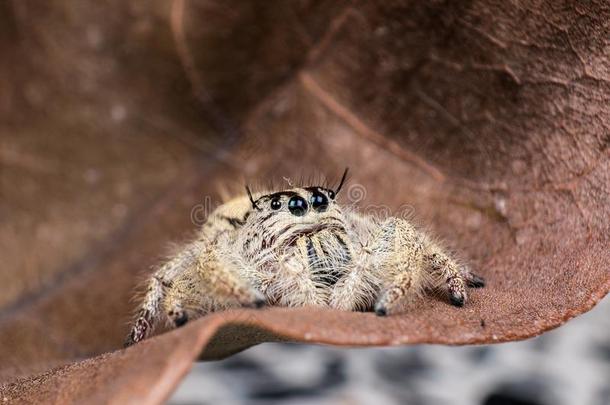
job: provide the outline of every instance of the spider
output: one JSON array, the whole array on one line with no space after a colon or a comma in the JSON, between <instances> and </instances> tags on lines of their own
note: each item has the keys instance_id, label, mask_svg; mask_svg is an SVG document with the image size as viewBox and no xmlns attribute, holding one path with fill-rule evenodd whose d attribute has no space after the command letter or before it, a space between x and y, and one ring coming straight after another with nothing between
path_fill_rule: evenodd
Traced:
<instances>
[{"instance_id":1,"label":"spider","mask_svg":"<svg viewBox=\"0 0 610 405\"><path fill-rule=\"evenodd\" d=\"M220 206L211 213L195 239L184 246L149 278L145 296L126 343L130 345L148 337L160 323L178 328L193 319L211 312L236 307L260 307L264 305L289 306L318 306L350 311L373 311L381 317L403 311L410 298L425 290L440 290L445 292L451 304L460 307L467 301L467 287L484 287L484 280L453 259L430 237L405 220L394 217L380 218L359 213L352 208L338 203L337 197L347 177L347 168L336 190L321 186L297 187L271 193L253 195L246 185L247 193Z\"/></svg>"}]
</instances>

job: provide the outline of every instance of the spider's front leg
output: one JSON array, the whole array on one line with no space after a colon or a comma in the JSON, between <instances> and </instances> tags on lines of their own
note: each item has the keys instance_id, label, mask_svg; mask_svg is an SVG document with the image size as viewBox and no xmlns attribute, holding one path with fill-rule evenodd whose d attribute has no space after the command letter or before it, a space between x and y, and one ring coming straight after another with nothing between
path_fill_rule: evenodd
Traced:
<instances>
[{"instance_id":1,"label":"spider's front leg","mask_svg":"<svg viewBox=\"0 0 610 405\"><path fill-rule=\"evenodd\" d=\"M376 238L374 251L379 252L380 258L379 269L381 277L385 280L385 286L375 305L375 311L377 315L384 316L394 311L406 298L419 292L426 287L438 288L447 292L451 303L456 306L463 306L467 299L467 287L484 287L484 280L456 262L428 237L406 221L396 218L389 218L380 227L380 232Z\"/></svg>"},{"instance_id":2,"label":"spider's front leg","mask_svg":"<svg viewBox=\"0 0 610 405\"><path fill-rule=\"evenodd\" d=\"M216 310L239 306L258 307L264 305L264 297L240 277L232 264L219 258L216 246L202 239L188 245L157 271L149 281L146 295L126 342L126 346L136 343L148 337L161 322L168 321L173 328L184 325L188 320Z\"/></svg>"}]
</instances>

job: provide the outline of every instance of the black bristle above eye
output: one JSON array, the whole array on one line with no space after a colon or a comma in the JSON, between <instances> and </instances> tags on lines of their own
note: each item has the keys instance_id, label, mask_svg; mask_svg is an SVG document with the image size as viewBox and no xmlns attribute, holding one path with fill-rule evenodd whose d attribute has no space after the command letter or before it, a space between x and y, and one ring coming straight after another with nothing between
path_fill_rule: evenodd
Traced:
<instances>
[{"instance_id":1,"label":"black bristle above eye","mask_svg":"<svg viewBox=\"0 0 610 405\"><path fill-rule=\"evenodd\" d=\"M260 210L260 208L256 203L256 202L253 197L252 193L249 186L247 185L246 184L245 188L253 208Z\"/></svg>"},{"instance_id":2,"label":"black bristle above eye","mask_svg":"<svg viewBox=\"0 0 610 405\"><path fill-rule=\"evenodd\" d=\"M345 182L346 181L349 169L349 168L345 167L347 168L345 169L339 184L337 188L333 193L334 197L335 196L339 193ZM333 197L332 197L333 199L335 198Z\"/></svg>"}]
</instances>

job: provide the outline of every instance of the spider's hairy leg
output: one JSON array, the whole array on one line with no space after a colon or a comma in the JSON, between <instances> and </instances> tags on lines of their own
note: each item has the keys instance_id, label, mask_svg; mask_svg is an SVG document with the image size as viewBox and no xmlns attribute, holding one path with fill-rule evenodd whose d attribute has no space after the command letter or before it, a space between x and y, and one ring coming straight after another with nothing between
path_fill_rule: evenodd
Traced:
<instances>
[{"instance_id":1,"label":"spider's hairy leg","mask_svg":"<svg viewBox=\"0 0 610 405\"><path fill-rule=\"evenodd\" d=\"M130 332L125 342L125 346L129 346L149 337L158 325L163 320L162 305L172 278L174 278L189 268L189 256L184 250L160 267L148 281L146 293Z\"/></svg>"},{"instance_id":2,"label":"spider's hairy leg","mask_svg":"<svg viewBox=\"0 0 610 405\"><path fill-rule=\"evenodd\" d=\"M380 229L377 224L374 217L348 210L344 212L347 227L353 231L355 236L353 240L343 238L343 245L348 247L351 261L344 276L338 281L330 296L329 307L342 310L371 310L380 291L382 281L376 271L374 262L376 257L369 244L373 242Z\"/></svg>"},{"instance_id":3,"label":"spider's hairy leg","mask_svg":"<svg viewBox=\"0 0 610 405\"><path fill-rule=\"evenodd\" d=\"M459 264L434 242L427 240L426 246L425 261L427 270L434 275L435 286L447 292L451 303L455 306L462 307L466 302L468 297L467 292L467 287L478 288L486 286L483 278L473 273L465 266Z\"/></svg>"},{"instance_id":4,"label":"spider's hairy leg","mask_svg":"<svg viewBox=\"0 0 610 405\"><path fill-rule=\"evenodd\" d=\"M470 272L468 268L459 264L451 257L436 243L424 233L418 230L406 221L394 218L389 218L380 226L384 230L381 235L383 241L385 235L393 232L393 242L385 246L389 252L389 258L397 264L387 268L395 267L399 269L395 279L381 297L375 307L377 315L384 315L390 311L394 303L400 301L402 297L407 295L409 289L417 291L424 287L440 288L448 293L451 304L461 307L467 302L467 287L484 287L484 279ZM401 271L408 272L402 276Z\"/></svg>"},{"instance_id":5,"label":"spider's hairy leg","mask_svg":"<svg viewBox=\"0 0 610 405\"><path fill-rule=\"evenodd\" d=\"M374 307L375 313L380 316L384 316L394 312L396 308L408 298L419 293L426 282L426 273L423 267L425 245L423 236L408 222L398 218L390 217L381 224L372 249L373 254L377 256L379 261L378 265L380 277L384 279L384 287Z\"/></svg>"},{"instance_id":6,"label":"spider's hairy leg","mask_svg":"<svg viewBox=\"0 0 610 405\"><path fill-rule=\"evenodd\" d=\"M440 276L439 287L444 288L448 293L451 304L460 307L464 305L467 299L467 293L466 289L467 285L466 281L460 270L460 266L450 257L446 254L438 247L431 242L427 249L426 260L430 271L435 273Z\"/></svg>"},{"instance_id":7,"label":"spider's hairy leg","mask_svg":"<svg viewBox=\"0 0 610 405\"><path fill-rule=\"evenodd\" d=\"M235 265L219 258L217 245L202 240L194 244L195 248L190 251L191 255L189 269L171 280L163 301L163 309L173 326L178 327L184 325L187 321L214 311L235 307L260 307L264 305L265 301L263 296L240 277Z\"/></svg>"},{"instance_id":8,"label":"spider's hairy leg","mask_svg":"<svg viewBox=\"0 0 610 405\"><path fill-rule=\"evenodd\" d=\"M329 307L345 311L362 310L366 310L371 308L373 299L372 298L378 290L378 284L374 278L370 277L367 264L363 259L363 263L356 263L351 267L349 272L335 287L332 291L329 300Z\"/></svg>"},{"instance_id":9,"label":"spider's hairy leg","mask_svg":"<svg viewBox=\"0 0 610 405\"><path fill-rule=\"evenodd\" d=\"M158 270L150 280L147 292L137 318L125 345L134 344L148 337L161 321L170 321L171 326L178 327L184 325L188 320L214 310L239 306L261 307L264 303L262 295L252 288L233 271L231 266L219 260L215 251L216 246L203 238L188 245Z\"/></svg>"},{"instance_id":10,"label":"spider's hairy leg","mask_svg":"<svg viewBox=\"0 0 610 405\"><path fill-rule=\"evenodd\" d=\"M377 301L374 307L375 313L380 316L385 316L392 312L392 309L399 305L400 301L407 296L407 294L414 288L412 276L409 271L403 271L396 276L392 281L389 287L385 289L380 297Z\"/></svg>"},{"instance_id":11,"label":"spider's hairy leg","mask_svg":"<svg viewBox=\"0 0 610 405\"><path fill-rule=\"evenodd\" d=\"M146 296L143 303L134 322L130 332L125 342L125 346L129 346L142 340L147 338L153 331L157 323L159 315L159 304L163 297L163 291L164 289L159 279L154 277L149 280Z\"/></svg>"},{"instance_id":12,"label":"spider's hairy leg","mask_svg":"<svg viewBox=\"0 0 610 405\"><path fill-rule=\"evenodd\" d=\"M329 301L329 307L342 310L368 310L374 305L374 297L378 294L380 286L380 281L378 276L371 272L372 265L370 252L362 248L352 251L353 261L346 275L339 280L331 293Z\"/></svg>"},{"instance_id":13,"label":"spider's hairy leg","mask_svg":"<svg viewBox=\"0 0 610 405\"><path fill-rule=\"evenodd\" d=\"M224 258L219 252L218 245L212 244L207 246L200 254L196 263L196 269L197 279L200 283L197 290L197 294L207 294L213 301L214 306L221 308L240 306L259 308L265 304L265 298L261 293L251 286L249 282L240 275L239 266L247 266L246 263L236 263Z\"/></svg>"}]
</instances>

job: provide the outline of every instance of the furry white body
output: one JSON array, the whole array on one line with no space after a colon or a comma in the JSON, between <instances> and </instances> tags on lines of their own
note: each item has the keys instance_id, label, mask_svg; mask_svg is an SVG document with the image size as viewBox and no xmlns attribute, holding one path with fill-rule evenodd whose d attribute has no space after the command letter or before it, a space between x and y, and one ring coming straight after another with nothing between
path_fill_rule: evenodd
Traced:
<instances>
[{"instance_id":1,"label":"furry white body","mask_svg":"<svg viewBox=\"0 0 610 405\"><path fill-rule=\"evenodd\" d=\"M296 188L261 196L255 200L244 196L225 203L212 212L195 240L181 249L153 275L127 343L132 344L149 336L157 324L166 321L172 326L180 326L187 321L210 312L233 307L270 305L285 306L317 306L348 310L374 310L379 316L399 312L408 300L427 288L444 290L454 305L461 306L466 302L466 286L481 287L484 281L453 260L426 235L404 220L392 217L383 220L360 214L337 203L333 191L319 187Z\"/></svg>"}]
</instances>

